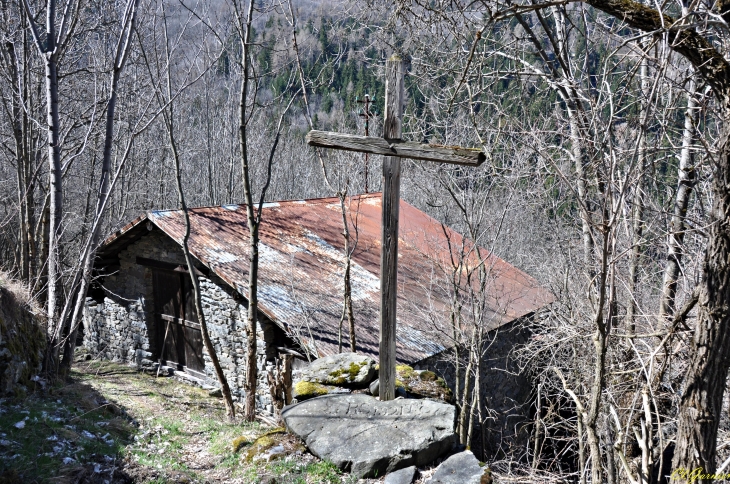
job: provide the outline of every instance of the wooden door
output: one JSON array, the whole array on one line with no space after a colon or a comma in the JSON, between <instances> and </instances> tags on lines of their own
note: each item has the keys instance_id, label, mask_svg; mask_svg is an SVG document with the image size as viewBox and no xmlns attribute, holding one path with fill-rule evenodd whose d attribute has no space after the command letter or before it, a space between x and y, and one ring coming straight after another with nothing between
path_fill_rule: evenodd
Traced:
<instances>
[{"instance_id":1,"label":"wooden door","mask_svg":"<svg viewBox=\"0 0 730 484\"><path fill-rule=\"evenodd\" d=\"M155 316L157 331L157 355L162 359L163 363L181 370L193 373L202 373L204 368L202 336L194 307L193 291L188 274L179 272L154 269L153 274L153 285Z\"/></svg>"},{"instance_id":2,"label":"wooden door","mask_svg":"<svg viewBox=\"0 0 730 484\"><path fill-rule=\"evenodd\" d=\"M195 307L194 292L190 278L188 274L184 274L182 278L182 289L184 308L183 314L184 322L184 341L186 364L187 368L199 372L204 372L204 362L202 354L203 343L202 338L202 334Z\"/></svg>"}]
</instances>

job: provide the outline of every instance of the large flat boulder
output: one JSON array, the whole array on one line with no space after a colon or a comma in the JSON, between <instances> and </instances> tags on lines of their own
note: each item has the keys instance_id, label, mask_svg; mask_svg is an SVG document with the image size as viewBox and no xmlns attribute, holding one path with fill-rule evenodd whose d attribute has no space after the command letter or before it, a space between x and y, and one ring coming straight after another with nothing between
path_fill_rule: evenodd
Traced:
<instances>
[{"instance_id":1,"label":"large flat boulder","mask_svg":"<svg viewBox=\"0 0 730 484\"><path fill-rule=\"evenodd\" d=\"M324 357L316 360L300 370L295 375L295 381L301 381L329 385L358 388L365 388L376 377L375 362L370 357L349 352Z\"/></svg>"},{"instance_id":2,"label":"large flat boulder","mask_svg":"<svg viewBox=\"0 0 730 484\"><path fill-rule=\"evenodd\" d=\"M471 451L464 451L451 456L438 466L435 472L425 484L480 484L486 468L481 467L478 461Z\"/></svg>"},{"instance_id":3,"label":"large flat boulder","mask_svg":"<svg viewBox=\"0 0 730 484\"><path fill-rule=\"evenodd\" d=\"M416 400L404 399L382 402L364 394L348 394L344 395L326 395L287 407L281 413L288 430L301 438L313 454L320 458L331 461L341 469L359 477L378 476L413 465L420 466L428 464L450 450L457 441L454 431L455 407L446 403L429 400Z\"/></svg>"}]
</instances>

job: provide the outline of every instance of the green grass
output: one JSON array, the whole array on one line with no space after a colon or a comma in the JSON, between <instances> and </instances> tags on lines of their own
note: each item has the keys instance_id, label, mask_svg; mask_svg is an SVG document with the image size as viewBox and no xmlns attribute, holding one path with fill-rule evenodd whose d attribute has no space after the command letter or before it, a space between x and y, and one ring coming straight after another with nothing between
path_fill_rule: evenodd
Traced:
<instances>
[{"instance_id":1,"label":"green grass","mask_svg":"<svg viewBox=\"0 0 730 484\"><path fill-rule=\"evenodd\" d=\"M338 484L342 483L342 474L333 463L325 461L321 461L305 464L298 463L295 461L276 461L266 465L265 469L267 473L276 477L276 483L307 484L311 483L324 484ZM357 478L351 481L356 482Z\"/></svg>"},{"instance_id":2,"label":"green grass","mask_svg":"<svg viewBox=\"0 0 730 484\"><path fill-rule=\"evenodd\" d=\"M275 477L277 483L315 484L354 483L356 479L349 480L331 464L292 454L286 460L245 462L251 443L234 452L233 441L238 438L252 443L262 436L285 440L296 447L296 442L281 429L271 429L260 424L227 420L221 399L210 397L205 390L181 383L171 378L155 378L125 366L106 362L94 362L81 364L71 372L72 382L53 387L44 395L33 394L25 398L0 400L0 484L77 482L75 477L99 464L135 470L135 482L155 483L190 482L224 482L237 478L247 483L258 483L267 475ZM22 430L14 426L20 421L26 422ZM66 456L75 460L64 464Z\"/></svg>"}]
</instances>

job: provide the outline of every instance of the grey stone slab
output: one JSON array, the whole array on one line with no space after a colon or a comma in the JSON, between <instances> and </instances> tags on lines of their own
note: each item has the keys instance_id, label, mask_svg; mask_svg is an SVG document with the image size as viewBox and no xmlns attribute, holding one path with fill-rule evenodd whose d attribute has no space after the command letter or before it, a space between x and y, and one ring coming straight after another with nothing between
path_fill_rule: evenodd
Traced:
<instances>
[{"instance_id":1,"label":"grey stone slab","mask_svg":"<svg viewBox=\"0 0 730 484\"><path fill-rule=\"evenodd\" d=\"M419 466L428 464L453 448L457 438L454 433L455 407L446 403L429 400L410 400L404 399L382 402L364 394L326 395L284 408L282 416L289 431L300 437L315 456L331 461L341 469L357 476L381 476L393 471L413 465Z\"/></svg>"},{"instance_id":2,"label":"grey stone slab","mask_svg":"<svg viewBox=\"0 0 730 484\"><path fill-rule=\"evenodd\" d=\"M383 484L412 484L414 476L415 476L416 468L414 465L409 467L392 472L386 475L385 479Z\"/></svg>"},{"instance_id":3,"label":"grey stone slab","mask_svg":"<svg viewBox=\"0 0 730 484\"><path fill-rule=\"evenodd\" d=\"M478 461L471 451L464 451L451 456L438 466L435 472L430 479L426 481L426 484L480 484L482 476L484 472L484 468L480 466Z\"/></svg>"}]
</instances>

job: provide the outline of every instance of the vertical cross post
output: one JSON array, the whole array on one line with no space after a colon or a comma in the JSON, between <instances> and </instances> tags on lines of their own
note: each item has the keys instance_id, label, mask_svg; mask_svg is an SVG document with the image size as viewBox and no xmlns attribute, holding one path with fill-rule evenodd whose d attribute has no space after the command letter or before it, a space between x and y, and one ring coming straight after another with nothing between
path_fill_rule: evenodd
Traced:
<instances>
[{"instance_id":1,"label":"vertical cross post","mask_svg":"<svg viewBox=\"0 0 730 484\"><path fill-rule=\"evenodd\" d=\"M382 202L382 220L380 330L379 352L380 362L380 378L379 391L381 400L391 400L395 398L396 326L399 198L401 170L400 157L469 166L480 166L487 158L481 149L433 145L401 140L404 99L404 63L398 55L393 55L386 63L386 82L385 117L383 138L311 130L306 136L307 144L314 146L383 155Z\"/></svg>"},{"instance_id":2,"label":"vertical cross post","mask_svg":"<svg viewBox=\"0 0 730 484\"><path fill-rule=\"evenodd\" d=\"M381 400L393 400L395 396L396 328L398 240L399 216L399 198L401 173L400 156L385 156L383 160L382 199L381 292L379 358L379 394ZM401 139L404 92L404 83L403 60L397 55L393 55L386 63L386 82L385 115L383 139L388 140L397 140Z\"/></svg>"}]
</instances>

